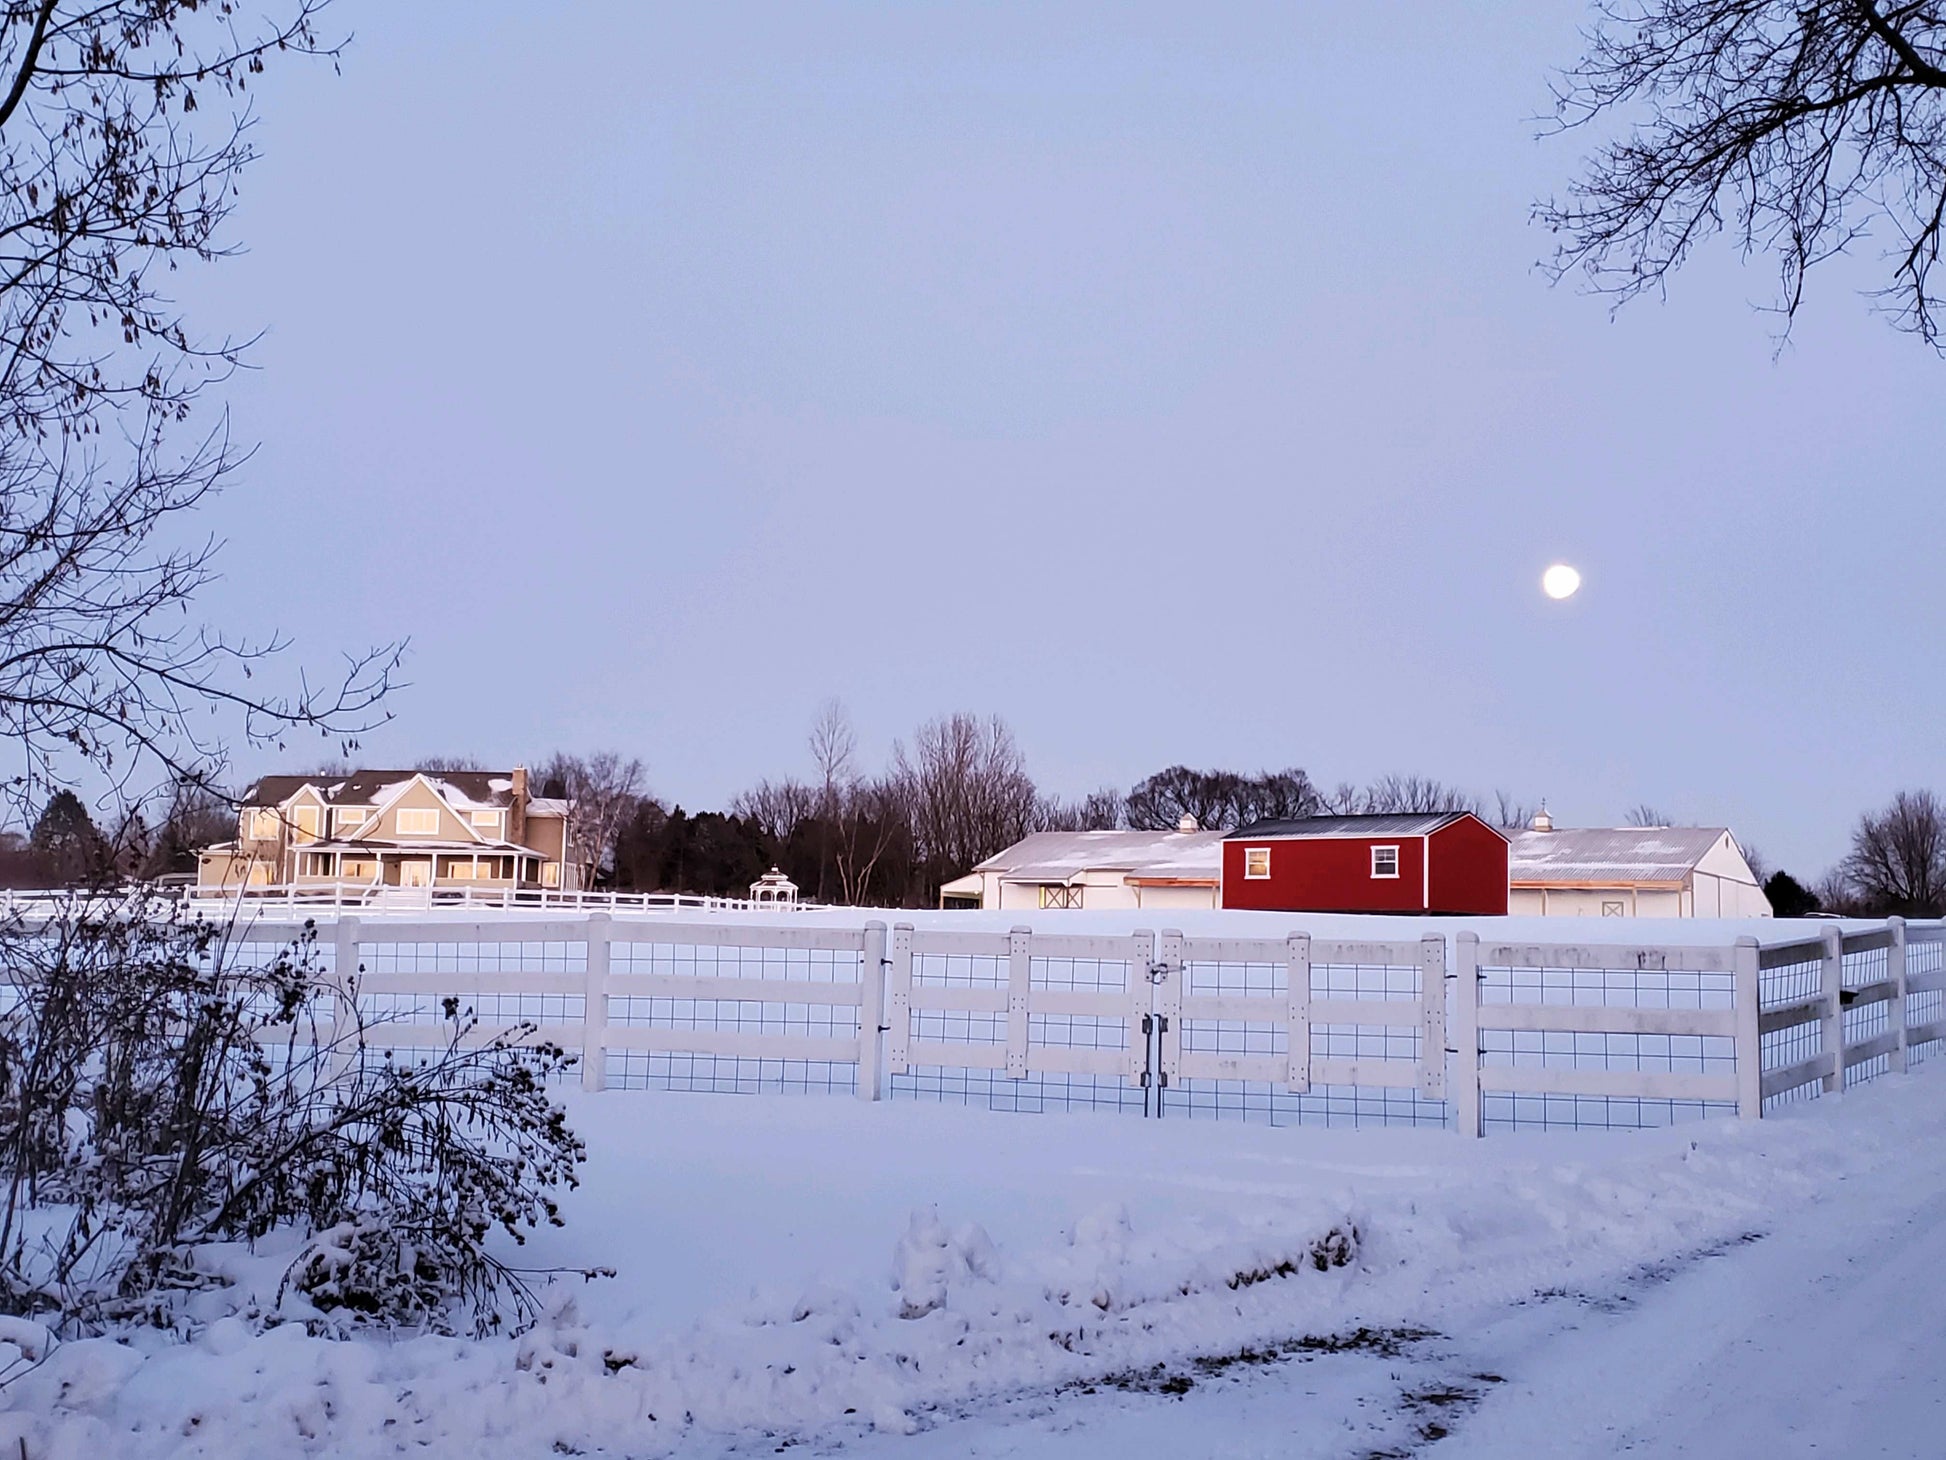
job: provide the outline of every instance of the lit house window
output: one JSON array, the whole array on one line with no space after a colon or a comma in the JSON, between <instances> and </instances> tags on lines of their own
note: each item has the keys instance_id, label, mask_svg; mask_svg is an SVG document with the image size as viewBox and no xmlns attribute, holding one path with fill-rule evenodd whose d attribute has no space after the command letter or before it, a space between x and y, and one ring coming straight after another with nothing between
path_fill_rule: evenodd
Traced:
<instances>
[{"instance_id":1,"label":"lit house window","mask_svg":"<svg viewBox=\"0 0 1946 1460\"><path fill-rule=\"evenodd\" d=\"M1270 847L1252 847L1245 850L1245 875L1247 879L1263 880L1270 878Z\"/></svg>"},{"instance_id":2,"label":"lit house window","mask_svg":"<svg viewBox=\"0 0 1946 1460\"><path fill-rule=\"evenodd\" d=\"M436 835L439 830L439 814L437 808L401 808L396 815L396 829L400 836L425 836Z\"/></svg>"},{"instance_id":3,"label":"lit house window","mask_svg":"<svg viewBox=\"0 0 1946 1460\"><path fill-rule=\"evenodd\" d=\"M1371 848L1371 877L1376 878L1396 879L1400 876L1399 863L1399 848L1395 845L1390 846L1375 846Z\"/></svg>"},{"instance_id":4,"label":"lit house window","mask_svg":"<svg viewBox=\"0 0 1946 1460\"><path fill-rule=\"evenodd\" d=\"M1082 905L1082 888L1078 886L1042 885L1040 889L1039 906L1045 909L1079 909Z\"/></svg>"},{"instance_id":5,"label":"lit house window","mask_svg":"<svg viewBox=\"0 0 1946 1460\"><path fill-rule=\"evenodd\" d=\"M476 810L470 812L470 824L476 828L497 830L501 823L503 813L497 810Z\"/></svg>"},{"instance_id":6,"label":"lit house window","mask_svg":"<svg viewBox=\"0 0 1946 1460\"><path fill-rule=\"evenodd\" d=\"M293 840L301 842L314 841L318 839L321 820L320 808L313 805L300 805L292 809L291 818L295 830Z\"/></svg>"},{"instance_id":7,"label":"lit house window","mask_svg":"<svg viewBox=\"0 0 1946 1460\"><path fill-rule=\"evenodd\" d=\"M249 836L255 839L274 839L279 835L281 824L280 813L274 808L260 808L250 813L248 825L249 829Z\"/></svg>"},{"instance_id":8,"label":"lit house window","mask_svg":"<svg viewBox=\"0 0 1946 1460\"><path fill-rule=\"evenodd\" d=\"M334 830L340 833L361 827L368 818L369 812L365 807L337 808L333 813Z\"/></svg>"}]
</instances>

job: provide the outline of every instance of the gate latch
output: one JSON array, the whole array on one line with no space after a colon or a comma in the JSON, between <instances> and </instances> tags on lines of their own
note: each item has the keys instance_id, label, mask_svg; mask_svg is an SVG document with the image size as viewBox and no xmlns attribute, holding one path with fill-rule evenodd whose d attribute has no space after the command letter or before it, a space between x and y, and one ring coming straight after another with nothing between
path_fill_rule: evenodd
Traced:
<instances>
[{"instance_id":1,"label":"gate latch","mask_svg":"<svg viewBox=\"0 0 1946 1460\"><path fill-rule=\"evenodd\" d=\"M1148 968L1147 979L1153 985L1159 985L1167 981L1173 966L1165 961L1151 963Z\"/></svg>"}]
</instances>

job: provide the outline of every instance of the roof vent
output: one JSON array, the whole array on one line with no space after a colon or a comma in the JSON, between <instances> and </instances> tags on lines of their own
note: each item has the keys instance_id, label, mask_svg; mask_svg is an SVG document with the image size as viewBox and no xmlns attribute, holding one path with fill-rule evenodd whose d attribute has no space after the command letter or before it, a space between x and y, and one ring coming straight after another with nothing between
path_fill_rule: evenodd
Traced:
<instances>
[{"instance_id":1,"label":"roof vent","mask_svg":"<svg viewBox=\"0 0 1946 1460\"><path fill-rule=\"evenodd\" d=\"M1540 810L1534 815L1529 824L1531 830L1538 832L1551 832L1554 828L1553 822L1543 802Z\"/></svg>"},{"instance_id":2,"label":"roof vent","mask_svg":"<svg viewBox=\"0 0 1946 1460\"><path fill-rule=\"evenodd\" d=\"M1177 827L1178 833L1189 834L1198 832L1200 828L1197 818L1192 814L1186 812L1180 817Z\"/></svg>"}]
</instances>

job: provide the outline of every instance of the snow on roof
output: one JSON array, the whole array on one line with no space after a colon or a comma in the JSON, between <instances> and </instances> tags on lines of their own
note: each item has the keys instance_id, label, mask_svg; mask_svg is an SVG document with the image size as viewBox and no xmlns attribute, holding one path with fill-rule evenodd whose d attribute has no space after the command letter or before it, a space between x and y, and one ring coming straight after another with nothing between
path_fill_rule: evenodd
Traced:
<instances>
[{"instance_id":1,"label":"snow on roof","mask_svg":"<svg viewBox=\"0 0 1946 1460\"><path fill-rule=\"evenodd\" d=\"M1729 834L1725 827L1660 827L1652 828L1597 828L1510 832L1509 874L1512 885L1541 883L1568 884L1682 883L1710 850Z\"/></svg>"},{"instance_id":2,"label":"snow on roof","mask_svg":"<svg viewBox=\"0 0 1946 1460\"><path fill-rule=\"evenodd\" d=\"M572 803L566 798L540 797L530 797L527 804L527 815L532 816L567 816Z\"/></svg>"},{"instance_id":3,"label":"snow on roof","mask_svg":"<svg viewBox=\"0 0 1946 1460\"><path fill-rule=\"evenodd\" d=\"M1448 811L1428 813L1399 813L1309 817L1294 819L1260 821L1229 834L1234 839L1331 838L1360 838L1372 836L1421 836L1437 831L1469 813Z\"/></svg>"},{"instance_id":4,"label":"snow on roof","mask_svg":"<svg viewBox=\"0 0 1946 1460\"><path fill-rule=\"evenodd\" d=\"M1214 881L1220 876L1222 832L1122 831L1037 832L979 864L975 871L999 873L1005 881L1063 882L1088 871L1120 871L1142 876L1198 878Z\"/></svg>"}]
</instances>

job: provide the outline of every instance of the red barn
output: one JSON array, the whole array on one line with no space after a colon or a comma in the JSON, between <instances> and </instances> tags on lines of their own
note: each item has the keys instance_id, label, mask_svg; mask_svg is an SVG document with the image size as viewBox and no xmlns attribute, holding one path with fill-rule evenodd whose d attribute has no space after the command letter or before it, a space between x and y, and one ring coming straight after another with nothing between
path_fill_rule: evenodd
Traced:
<instances>
[{"instance_id":1,"label":"red barn","mask_svg":"<svg viewBox=\"0 0 1946 1460\"><path fill-rule=\"evenodd\" d=\"M1258 823L1231 834L1223 843L1221 906L1259 910L1372 913L1506 915L1509 895L1508 839L1469 812L1328 816Z\"/></svg>"}]
</instances>

